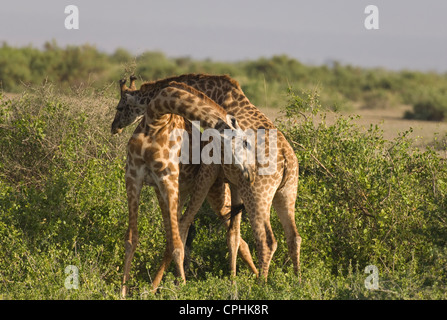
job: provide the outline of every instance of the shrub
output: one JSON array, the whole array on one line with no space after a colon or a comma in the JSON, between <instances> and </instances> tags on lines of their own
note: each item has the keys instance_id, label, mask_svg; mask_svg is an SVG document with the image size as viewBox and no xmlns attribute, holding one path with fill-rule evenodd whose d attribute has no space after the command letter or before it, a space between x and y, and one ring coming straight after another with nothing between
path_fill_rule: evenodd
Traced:
<instances>
[{"instance_id":1,"label":"shrub","mask_svg":"<svg viewBox=\"0 0 447 320\"><path fill-rule=\"evenodd\" d=\"M396 105L396 99L389 91L381 90L370 91L365 93L363 99L363 109L377 109L388 110Z\"/></svg>"},{"instance_id":2,"label":"shrub","mask_svg":"<svg viewBox=\"0 0 447 320\"><path fill-rule=\"evenodd\" d=\"M407 117L418 119L440 119L445 117L447 105L446 96L447 78L441 74L410 71L395 72L378 68L368 69L342 64L335 62L320 66L309 66L285 55L260 58L256 60L233 62L218 62L210 60L195 60L189 57L168 57L162 52L144 52L136 56L121 47L109 54L98 51L94 46L88 45L60 47L56 42L46 42L41 50L29 46L20 48L11 47L5 43L0 47L0 87L7 92L20 92L24 87L52 83L57 85L58 89L67 92L74 88L84 88L92 86L97 89L111 83L116 83L117 79L126 75L135 74L143 80L153 80L184 73L228 74L237 79L248 96L256 105L277 108L283 107L287 101L285 93L290 84L307 90L317 87L322 88L321 95L323 106L333 110L349 109L349 105L361 105L367 108L388 108L400 103L415 106L414 112L407 113Z\"/></svg>"},{"instance_id":3,"label":"shrub","mask_svg":"<svg viewBox=\"0 0 447 320\"><path fill-rule=\"evenodd\" d=\"M407 111L404 116L407 119L425 120L434 121L441 121L445 119L447 108L443 108L443 105L436 104L430 101L423 101L416 103L413 107L413 112Z\"/></svg>"},{"instance_id":4,"label":"shrub","mask_svg":"<svg viewBox=\"0 0 447 320\"><path fill-rule=\"evenodd\" d=\"M188 281L185 286L176 286L171 266L158 295L149 293L150 277L155 273L164 251L164 229L156 197L152 189L144 188L141 196L139 220L140 241L133 263L130 283L132 299L273 299L446 298L447 256L446 244L447 168L445 161L429 148L424 152L412 149L407 132L394 141L385 141L379 128L374 126L365 131L355 126L351 118L339 117L333 125L325 123L318 92L311 91L298 95L290 91L291 100L279 125L295 150L300 164L300 178L296 208L296 222L302 238L302 282L293 274L281 225L273 209L271 219L278 247L273 259L267 284L258 283L240 261L236 284L230 282L224 227L207 205L203 206L195 221L196 237L193 243ZM110 138L110 124L116 102L115 91L88 89L74 91L67 95L54 92L52 86L47 84L11 100L0 98L0 296L9 299L118 299L124 253L123 238L127 224L127 203L124 179L125 148L128 134ZM381 273L379 291L366 290L364 267L370 264L376 265ZM68 265L75 265L80 271L80 289L68 291L63 284L67 276L64 271ZM255 245L249 223L243 218L241 231L256 261Z\"/></svg>"},{"instance_id":5,"label":"shrub","mask_svg":"<svg viewBox=\"0 0 447 320\"><path fill-rule=\"evenodd\" d=\"M282 123L282 129L294 147L300 164L300 181L296 206L298 228L303 238L302 249L306 259L321 261L334 272L340 268L346 271L351 264L363 266L375 263L385 276L397 280L396 274L412 272L421 284L418 290L435 282L446 284L446 255L445 247L447 236L446 220L447 188L447 167L444 159L439 157L433 148L423 152L411 148L411 140L407 137L411 130L403 133L394 141L385 141L378 126L372 126L365 132L352 123L352 118L339 117L333 125L327 125L322 114L322 122L309 116L302 117L303 112L312 111L315 116L320 109L317 93L308 92L301 96L293 94L286 114L302 120L295 126L290 126L290 119Z\"/></svg>"},{"instance_id":6,"label":"shrub","mask_svg":"<svg viewBox=\"0 0 447 320\"><path fill-rule=\"evenodd\" d=\"M447 100L446 95L447 91L443 88L436 85L431 87L422 87L414 90L414 97L412 102L413 106L413 112L406 112L405 118L410 119L440 121L444 120L447 114Z\"/></svg>"},{"instance_id":7,"label":"shrub","mask_svg":"<svg viewBox=\"0 0 447 320\"><path fill-rule=\"evenodd\" d=\"M2 283L0 292L10 298L59 298L68 294L63 285L65 267L72 264L86 263L86 267L92 267L87 261L97 263L92 276L101 282L111 270L95 260L100 256L112 264L118 256L122 246L117 246L123 232L125 200L123 195L123 150L109 138L109 118L101 118L104 114L103 104L106 99L95 94L95 100L77 96L68 97L55 95L45 86L38 91L25 93L21 98L10 100L3 97L0 101L0 151L0 276ZM26 290L32 287L33 291Z\"/></svg>"}]
</instances>

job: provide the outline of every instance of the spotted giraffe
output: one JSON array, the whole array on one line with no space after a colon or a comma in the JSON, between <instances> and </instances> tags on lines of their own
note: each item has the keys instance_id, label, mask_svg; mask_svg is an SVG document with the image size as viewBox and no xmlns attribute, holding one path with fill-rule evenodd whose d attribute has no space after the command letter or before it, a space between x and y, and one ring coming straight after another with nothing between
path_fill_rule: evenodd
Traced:
<instances>
[{"instance_id":1,"label":"spotted giraffe","mask_svg":"<svg viewBox=\"0 0 447 320\"><path fill-rule=\"evenodd\" d=\"M243 200L247 209L252 226L254 230L262 275L266 277L271 259L277 245L271 229L269 218L271 203L275 207L284 228L290 255L292 259L295 272L299 274L299 257L301 238L297 232L294 217L294 206L297 192L298 172L298 163L293 150L287 142L282 134L278 132L277 155L277 165L273 174L269 175L256 175L254 185L235 184L232 180L232 205L240 204ZM197 75L191 74L143 84L140 90L153 90L167 81L181 81L200 90L217 102L230 114L235 115L240 123L242 129L263 129L267 131L275 128L269 119L261 112L246 98L237 82L226 76ZM200 191L193 194L189 207L181 219L180 226L181 237L184 238L198 208L202 202L207 190L212 183L213 179L222 175L218 168L211 168L202 165L202 174L198 176ZM231 253L237 251L237 246L243 249L238 227L240 216L236 215L229 226L234 227L233 236L226 237L230 247L230 255L232 275L235 269L235 255ZM111 132L119 132L121 128L138 120L142 113L139 109L127 110L127 116L120 118L116 116ZM168 251L166 251L162 264L153 282L153 286L157 286L165 269L172 258ZM224 170L228 171L229 167L223 166Z\"/></svg>"},{"instance_id":2,"label":"spotted giraffe","mask_svg":"<svg viewBox=\"0 0 447 320\"><path fill-rule=\"evenodd\" d=\"M127 290L126 283L128 279L131 261L138 241L137 218L139 198L144 179L147 184L154 186L162 212L167 241L167 249L172 255L177 263L177 267L181 278L185 281L183 266L183 242L179 234L178 221L185 198L186 193L181 194L179 190L192 186L180 185L180 167L184 164L172 161L171 151L182 144L182 135L175 140L168 139L175 128L186 129L186 119L190 121L200 121L202 127L217 129L226 140L224 129L231 129L237 131L239 127L235 118L225 112L220 106L200 92L182 83L171 82L165 87L159 90L158 94L152 99L147 100L147 94L138 90L127 90L125 82L121 81L121 97L117 110L130 106L146 106L146 111L143 120L136 129L128 144L126 172L125 178L129 209L129 226L126 236L125 249L126 247L122 295L125 296ZM241 173L240 178L250 181L253 176L250 166L243 161L232 165ZM233 162L236 156L233 151Z\"/></svg>"},{"instance_id":3,"label":"spotted giraffe","mask_svg":"<svg viewBox=\"0 0 447 320\"><path fill-rule=\"evenodd\" d=\"M246 183L242 180L232 181L232 172L228 172L231 168L222 164L224 174L231 184L232 205L237 198L242 200L247 210L254 234L258 255L260 274L266 279L271 259L277 247L277 242L273 234L270 223L270 208L272 203L284 229L290 256L292 260L296 274L300 275L300 255L301 239L296 228L295 219L295 203L297 192L299 165L293 149L282 134L278 131L270 120L246 98L239 86L232 82L232 86L225 91L225 96L223 100L218 100L220 105L230 114L235 116L243 130L252 129L256 136L254 140L258 138L258 128L265 137L263 144L257 146L256 153L266 151L265 157L269 158L271 152L276 154L276 168L267 174L259 174L264 165L256 161L256 171L254 183ZM186 236L188 229L203 201L210 184L209 175L198 176L196 192L192 196L188 207L181 219L179 228L183 240ZM234 229L233 234L239 233L240 214L232 217L231 225ZM160 275L169 264L171 258L165 251L165 256L156 278ZM270 142L269 130L276 132L276 149ZM233 245L236 250L239 238L235 235ZM231 261L233 270L235 267L235 257Z\"/></svg>"},{"instance_id":4,"label":"spotted giraffe","mask_svg":"<svg viewBox=\"0 0 447 320\"><path fill-rule=\"evenodd\" d=\"M240 237L235 224L230 224L229 213L237 208L239 213L242 210L241 203L231 201L231 195L228 183L224 183L222 175L216 174L220 166L214 165L207 165L203 164L197 165L180 165L180 173L179 177L180 187L180 192L182 199L187 197L194 188L194 182L197 176L208 177L207 182L212 183L207 195L208 203L221 219L227 230L227 241L230 251L230 260L231 274L236 275L236 257L238 253L242 259L257 276L258 272L254 263L248 245L242 238L237 240L235 238ZM149 82L142 85L140 90L144 91L149 99L153 99L158 94L160 90L168 86L170 82L175 81L185 83L194 87L199 90L207 92L208 96L212 96L215 100L220 100L220 96L228 85L234 85L239 86L237 82L226 76L190 75L184 75L179 77L173 77L157 81ZM123 128L136 122L142 118L146 108L143 106L138 105L130 107L122 105L118 107L111 129L112 134L120 133ZM191 123L187 121L185 122L177 117L172 117L170 123L173 128L185 128L191 135ZM127 88L121 92L136 91L135 81L137 77L131 76L130 88ZM158 272L152 283L154 289L156 289L162 277L163 272ZM241 245L237 248L233 245L236 241ZM164 255L170 257L170 254L166 253ZM183 207L180 203L179 207Z\"/></svg>"}]
</instances>

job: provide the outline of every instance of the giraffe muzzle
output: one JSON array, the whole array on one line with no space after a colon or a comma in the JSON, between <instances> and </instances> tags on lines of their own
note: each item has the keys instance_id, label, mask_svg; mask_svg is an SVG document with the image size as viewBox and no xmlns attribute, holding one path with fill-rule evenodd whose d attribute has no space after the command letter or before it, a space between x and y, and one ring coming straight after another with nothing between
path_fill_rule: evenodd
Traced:
<instances>
[{"instance_id":1,"label":"giraffe muzzle","mask_svg":"<svg viewBox=\"0 0 447 320\"><path fill-rule=\"evenodd\" d=\"M121 128L116 128L112 127L111 132L112 135L119 134L124 130Z\"/></svg>"},{"instance_id":2,"label":"giraffe muzzle","mask_svg":"<svg viewBox=\"0 0 447 320\"><path fill-rule=\"evenodd\" d=\"M119 123L119 122L116 115L115 118L113 122L112 121L111 129L111 133L112 135L119 134L123 131L123 129Z\"/></svg>"},{"instance_id":3,"label":"giraffe muzzle","mask_svg":"<svg viewBox=\"0 0 447 320\"><path fill-rule=\"evenodd\" d=\"M254 182L255 176L253 171L251 167L249 167L245 166L242 172L244 178L249 184L253 184Z\"/></svg>"}]
</instances>

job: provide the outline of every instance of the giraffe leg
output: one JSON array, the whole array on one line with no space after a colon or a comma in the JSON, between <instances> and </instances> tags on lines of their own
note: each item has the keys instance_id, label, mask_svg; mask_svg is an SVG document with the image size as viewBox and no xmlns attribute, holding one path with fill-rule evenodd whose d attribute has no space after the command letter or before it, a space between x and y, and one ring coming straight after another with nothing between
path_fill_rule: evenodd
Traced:
<instances>
[{"instance_id":1,"label":"giraffe leg","mask_svg":"<svg viewBox=\"0 0 447 320\"><path fill-rule=\"evenodd\" d=\"M167 244L165 250L169 253L176 264L178 273L184 284L186 281L183 264L184 258L184 248L179 231L179 209L179 200L178 175L171 173L173 174L164 176L158 183L158 190L156 187L156 192L159 202L163 218L164 228L165 228ZM162 274L158 277L156 277L159 285L159 280L161 280ZM153 289L154 287L154 281L153 283Z\"/></svg>"},{"instance_id":2,"label":"giraffe leg","mask_svg":"<svg viewBox=\"0 0 447 320\"><path fill-rule=\"evenodd\" d=\"M179 227L180 233L183 243L185 243L190 225L193 221L195 216L206 197L214 211L222 218L227 228L230 229L230 221L227 216L231 206L231 197L229 188L218 175L221 167L213 165L202 165L200 170L196 178L196 182L195 191L191 198L190 202L187 209L181 218ZM244 240L240 238L240 232L239 228L234 231L228 231L227 235L227 239L230 249L230 264L232 275L235 275L236 269L236 258L237 246L232 244L238 242L235 238L236 234L239 238L240 244L239 252L242 258L249 266L254 273L258 276L258 272L253 262L248 245ZM172 260L172 256L169 249L166 248L162 262L153 280L152 287L154 292L161 281L164 272L169 266ZM233 228L240 226L240 214L239 219L233 222Z\"/></svg>"},{"instance_id":3,"label":"giraffe leg","mask_svg":"<svg viewBox=\"0 0 447 320\"><path fill-rule=\"evenodd\" d=\"M223 179L219 177L209 191L207 199L210 205L219 216L221 218L227 229L227 243L229 247L230 257L230 268L232 276L236 274L236 254L233 252L238 252L243 261L247 264L254 274L258 276L258 271L253 261L248 244L240 237L240 219L241 213L237 213L239 221L235 219L233 223L228 217L232 205L239 206L242 202L237 194L235 194L239 200L233 199L228 184L224 183ZM239 237L238 251L234 251L233 245L237 240L233 238L237 234ZM232 229L237 228L236 231Z\"/></svg>"},{"instance_id":4,"label":"giraffe leg","mask_svg":"<svg viewBox=\"0 0 447 320\"><path fill-rule=\"evenodd\" d=\"M187 231L186 229L186 234L183 227L184 223L180 222L183 218L181 213L186 197L178 194L178 192L174 195L173 189L178 190L178 187L174 188L170 188L169 195L170 201L167 197L167 191L163 191L167 187L163 185L160 189L156 191L159 201L163 217L164 224L167 237L167 243L163 257L163 259L152 281L152 292L156 291L162 279L164 273L174 258L178 272L184 283L186 281L184 269L185 251L184 243L186 242ZM171 216L175 211L176 213L175 219ZM194 215L190 220L192 223ZM173 234L175 231L177 235Z\"/></svg>"},{"instance_id":5,"label":"giraffe leg","mask_svg":"<svg viewBox=\"0 0 447 320\"><path fill-rule=\"evenodd\" d=\"M162 279L164 272L169 266L172 260L172 255L167 245L166 247L161 265L160 265L156 274L152 281L152 292L156 291Z\"/></svg>"},{"instance_id":6,"label":"giraffe leg","mask_svg":"<svg viewBox=\"0 0 447 320\"><path fill-rule=\"evenodd\" d=\"M206 165L202 164L198 173L196 177L196 181L194 190L187 208L181 219L180 231L182 239L185 243L187 237L189 228L193 221L196 215L203 203L206 197L209 201L210 199L209 191L214 189L212 189L213 183L215 183L220 171L220 167L216 165ZM210 203L211 207L213 208L213 204Z\"/></svg>"},{"instance_id":7,"label":"giraffe leg","mask_svg":"<svg viewBox=\"0 0 447 320\"><path fill-rule=\"evenodd\" d=\"M236 276L236 266L237 254L239 249L240 243L240 226L242 213L240 209L234 209L242 205L242 201L236 189L233 187L231 190L231 203L232 207L230 221L227 233L227 243L229 250L229 254L231 275L234 277Z\"/></svg>"},{"instance_id":8,"label":"giraffe leg","mask_svg":"<svg viewBox=\"0 0 447 320\"><path fill-rule=\"evenodd\" d=\"M296 182L290 181L277 191L273 200L273 205L277 213L285 233L289 254L292 260L294 268L294 272L300 277L300 256L301 238L298 233L295 221L295 204L297 191Z\"/></svg>"},{"instance_id":9,"label":"giraffe leg","mask_svg":"<svg viewBox=\"0 0 447 320\"><path fill-rule=\"evenodd\" d=\"M179 233L183 243L184 247L184 261L183 263L185 272L189 269L190 257L190 245L185 237L185 239L182 238L182 234L180 232L182 213L188 194L185 192L181 193L180 192L179 200L178 215L177 215L179 223Z\"/></svg>"},{"instance_id":10,"label":"giraffe leg","mask_svg":"<svg viewBox=\"0 0 447 320\"><path fill-rule=\"evenodd\" d=\"M277 242L275 238L271 227L269 214L266 214L263 224L264 232L262 233L265 237L263 241L265 241L261 245L261 252L260 256L261 265L260 270L261 268L261 275L266 279L268 275L269 268L273 255L276 250L277 246Z\"/></svg>"},{"instance_id":11,"label":"giraffe leg","mask_svg":"<svg viewBox=\"0 0 447 320\"><path fill-rule=\"evenodd\" d=\"M219 172L219 167L210 165L202 165L196 177L196 183L194 188L195 192L192 194L191 199L185 213L181 216L179 226L179 231L182 242L185 244L189 228L202 204L211 186L214 182ZM173 258L172 254L168 247L167 247L161 264L156 274L152 283L152 290L155 291L161 281L164 272L169 266Z\"/></svg>"},{"instance_id":12,"label":"giraffe leg","mask_svg":"<svg viewBox=\"0 0 447 320\"><path fill-rule=\"evenodd\" d=\"M241 195L248 213L253 232L255 239L259 265L259 272L261 277L267 278L270 262L277 247L277 243L272 230L270 222L270 208L272 199L268 195L263 198L255 198L251 192L243 192Z\"/></svg>"},{"instance_id":13,"label":"giraffe leg","mask_svg":"<svg viewBox=\"0 0 447 320\"><path fill-rule=\"evenodd\" d=\"M299 280L301 280L300 267L300 254L301 242L302 240L297 231L295 219L295 205L297 193L299 166L296 158L291 147L289 145L288 152L292 155L284 157L286 158L285 164L286 168L284 177L283 178L284 184L277 190L272 202L273 205L277 213L285 233L289 254L292 260L294 268L294 272L299 276Z\"/></svg>"},{"instance_id":14,"label":"giraffe leg","mask_svg":"<svg viewBox=\"0 0 447 320\"><path fill-rule=\"evenodd\" d=\"M217 214L222 218L227 229L227 244L229 248L229 254L231 275L236 276L236 261L238 251L244 261L257 276L258 272L252 258L248 245L240 236L240 228L241 216L240 212L230 219L228 219L228 214L231 207L237 207L241 205L242 201L236 191L230 193L229 187L219 175L221 168L215 165L202 165L196 180L196 192L192 195L190 203L187 210L182 218L180 229L183 242L185 242L188 233L188 229L204 200L204 195L207 195L207 199L210 205Z\"/></svg>"},{"instance_id":15,"label":"giraffe leg","mask_svg":"<svg viewBox=\"0 0 447 320\"><path fill-rule=\"evenodd\" d=\"M213 209L220 217L223 221L227 230L227 244L229 251L230 272L233 277L236 275L236 262L241 240L240 237L240 232L241 212L234 212L233 208L240 206L243 203L234 187L230 190L229 185L224 183L223 179L219 178L214 185L213 185L208 194L208 201Z\"/></svg>"},{"instance_id":16,"label":"giraffe leg","mask_svg":"<svg viewBox=\"0 0 447 320\"><path fill-rule=\"evenodd\" d=\"M137 221L139 201L142 185L142 175L136 175L137 170L126 170L126 188L128 200L129 218L129 223L125 238L125 255L123 276L121 292L122 298L126 297L128 288L126 284L129 278L131 264L138 242L138 234ZM130 172L136 173L133 176Z\"/></svg>"}]
</instances>

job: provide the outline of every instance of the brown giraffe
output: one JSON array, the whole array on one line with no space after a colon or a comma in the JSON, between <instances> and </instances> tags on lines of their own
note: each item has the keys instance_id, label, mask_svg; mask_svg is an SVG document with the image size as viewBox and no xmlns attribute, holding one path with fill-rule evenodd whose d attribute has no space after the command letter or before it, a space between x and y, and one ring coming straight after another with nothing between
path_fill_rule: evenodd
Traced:
<instances>
[{"instance_id":1,"label":"brown giraffe","mask_svg":"<svg viewBox=\"0 0 447 320\"><path fill-rule=\"evenodd\" d=\"M277 245L270 224L270 208L272 204L277 212L285 232L289 253L292 259L295 273L299 275L299 255L301 243L301 238L296 230L295 217L295 202L297 193L298 173L298 161L292 148L283 135L277 131L272 122L246 98L239 86L232 82L232 88L227 89L225 99L218 101L227 112L235 116L243 130L252 129L264 129L265 137L265 144L255 146L266 152L264 156L269 157L269 152L276 151L276 169L268 174L259 175L259 170L266 167L257 162L254 183L250 184L240 180L238 184L231 180L232 173L227 165L222 165L225 177L230 181L232 202L240 203L241 198L248 212L256 241L257 250L259 257L261 276L267 277L270 262ZM209 176L205 174L197 178L197 188L192 196L188 207L181 219L179 228L183 240L186 236L189 227L202 203L210 185ZM231 227L235 228L233 232L234 237L228 239L234 243L231 252L237 250L240 219L240 214L232 218ZM276 150L270 149L268 131L274 129L277 134ZM166 251L165 256L156 278L161 276L164 270L169 264L171 258ZM235 268L235 256L233 256L231 268Z\"/></svg>"},{"instance_id":2,"label":"brown giraffe","mask_svg":"<svg viewBox=\"0 0 447 320\"><path fill-rule=\"evenodd\" d=\"M299 274L299 255L301 239L298 234L294 219L294 205L296 197L298 176L298 163L294 152L281 133L278 133L277 154L277 165L273 174L269 175L256 175L254 185L241 183L237 185L232 180L232 205L240 204L242 198L247 208L254 232L258 251L262 275L267 276L269 265L277 244L271 229L269 218L271 204L273 203L284 229L290 254L294 265L295 272ZM236 116L241 125L241 129L275 129L271 121L254 106L246 98L237 82L226 76L190 75L184 75L179 77L170 78L160 81L143 84L140 90L146 90L151 91L164 83L174 80L184 82L200 90L220 104L228 113ZM215 177L221 175L217 167L212 168L202 165L197 179L200 192L193 193L189 208L181 219L180 226L181 237L184 238L198 208L203 200L207 190ZM236 230L226 239L229 243L232 275L235 271L235 255L231 253L237 251L237 245L243 243L238 234L240 217L236 215L230 226ZM135 108L127 111L124 122L117 114L111 132L119 132L121 128L138 120L142 113L140 109ZM171 256L167 250L161 266L152 286L157 286L165 269L171 260ZM223 165L224 171L229 171L228 166Z\"/></svg>"},{"instance_id":3,"label":"brown giraffe","mask_svg":"<svg viewBox=\"0 0 447 320\"><path fill-rule=\"evenodd\" d=\"M192 186L179 183L184 182L180 175L182 163L174 163L170 157L170 152L176 146L180 146L182 142L181 135L174 141L168 139L175 128L186 128L185 118L190 121L199 120L204 128L217 128L225 140L224 129L238 130L237 121L212 100L196 90L182 83L171 82L165 87L160 89L157 95L152 99L147 100L147 92L142 92L138 90L126 90L125 81L121 81L121 89L122 95L117 109L146 105L145 117L135 131L128 144L128 150L126 172L126 187L128 196L129 212L129 227L126 236L126 255L125 259L122 296L126 296L127 287L125 285L129 275L130 265L138 240L137 217L139 197L143 181L150 185L154 186L161 208L167 239L167 250L177 263L177 267L181 278L185 281L183 266L183 242L179 236L178 221L185 198L186 193L180 193L179 190ZM250 181L253 176L250 166L243 162L240 164L234 163L233 165L241 174L240 178ZM233 161L236 157L232 153Z\"/></svg>"},{"instance_id":4,"label":"brown giraffe","mask_svg":"<svg viewBox=\"0 0 447 320\"><path fill-rule=\"evenodd\" d=\"M216 165L195 165L191 164L189 165L181 165L179 178L180 192L182 198L186 198L194 188L193 188L196 175L206 176L209 175L208 182L215 178L215 180L208 192L207 199L211 207L219 216L228 230L227 237L227 242L230 248L230 258L231 274L235 276L236 256L236 251L257 276L258 272L253 262L248 245L243 239L237 240L240 243L239 250L233 245L235 237L239 234L232 230L234 225L230 229L230 221L228 217L232 204L228 184L224 182L222 176L216 177ZM153 82L146 83L142 86L150 99L152 99L173 80L180 81L194 86L198 89L208 88L208 94L216 98L221 92L222 84L231 83L238 85L237 82L226 76L218 76L184 75L186 76L175 77ZM117 111L112 126L112 134L120 133L124 127L136 122L143 117L146 107L138 105L130 107L122 105L117 107ZM172 117L169 125L175 128L181 128L186 127L187 131L191 132L191 123L187 121L185 122L178 117ZM162 278L163 272L159 272L152 283L155 290ZM131 87L123 91L128 92L136 90L135 83L136 77L131 76ZM241 208L240 203L233 202L233 212L236 207L240 212Z\"/></svg>"}]
</instances>

